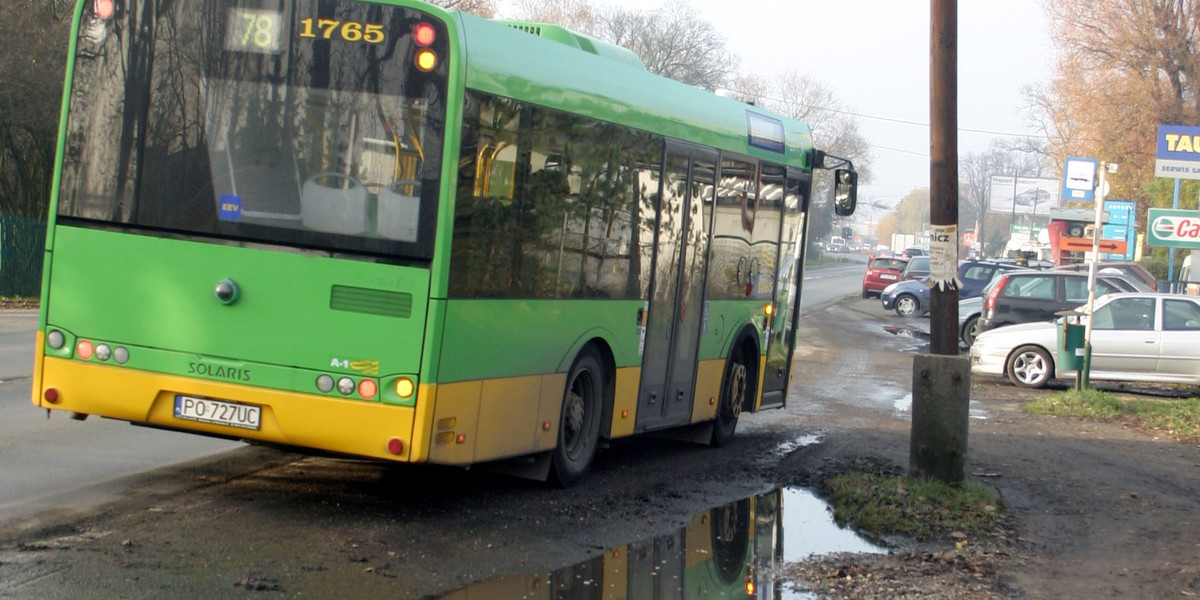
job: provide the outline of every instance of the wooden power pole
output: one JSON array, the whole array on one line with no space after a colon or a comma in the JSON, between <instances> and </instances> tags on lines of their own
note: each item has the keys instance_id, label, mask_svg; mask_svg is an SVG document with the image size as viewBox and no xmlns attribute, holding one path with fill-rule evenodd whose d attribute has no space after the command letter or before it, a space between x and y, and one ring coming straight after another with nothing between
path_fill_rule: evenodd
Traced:
<instances>
[{"instance_id":1,"label":"wooden power pole","mask_svg":"<svg viewBox=\"0 0 1200 600\"><path fill-rule=\"evenodd\" d=\"M910 473L917 477L938 479L948 483L960 483L965 479L970 381L969 360L958 355L958 288L957 271L959 238L957 228L958 206L957 122L957 0L931 0L930 125L931 238L930 242L931 270L931 354L915 356L913 375L913 406L910 454Z\"/></svg>"}]
</instances>

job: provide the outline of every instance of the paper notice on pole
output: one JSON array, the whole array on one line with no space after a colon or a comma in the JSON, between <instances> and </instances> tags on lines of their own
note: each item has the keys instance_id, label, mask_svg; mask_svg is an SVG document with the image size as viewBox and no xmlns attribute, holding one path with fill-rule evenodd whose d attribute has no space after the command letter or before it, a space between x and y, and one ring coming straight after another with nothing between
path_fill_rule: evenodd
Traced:
<instances>
[{"instance_id":1,"label":"paper notice on pole","mask_svg":"<svg viewBox=\"0 0 1200 600\"><path fill-rule=\"evenodd\" d=\"M958 246L957 225L932 225L930 236L930 276L928 282L930 288L937 287L940 291L955 290L962 288L962 282L957 278L958 269L957 262Z\"/></svg>"}]
</instances>

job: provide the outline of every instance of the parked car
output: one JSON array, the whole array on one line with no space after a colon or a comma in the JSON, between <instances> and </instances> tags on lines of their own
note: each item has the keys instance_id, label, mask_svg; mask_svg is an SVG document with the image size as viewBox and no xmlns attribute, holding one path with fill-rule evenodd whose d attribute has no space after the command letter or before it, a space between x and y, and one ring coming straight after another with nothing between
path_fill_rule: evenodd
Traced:
<instances>
[{"instance_id":1,"label":"parked car","mask_svg":"<svg viewBox=\"0 0 1200 600\"><path fill-rule=\"evenodd\" d=\"M1050 270L1046 271L1028 271L1005 273L993 284L984 300L982 312L978 322L978 330L982 332L1001 326L1028 322L1053 320L1058 312L1068 310L1087 302L1088 296L1088 275L1076 272ZM1114 292L1135 291L1129 283L1116 278L1096 277L1096 297Z\"/></svg>"},{"instance_id":2,"label":"parked car","mask_svg":"<svg viewBox=\"0 0 1200 600\"><path fill-rule=\"evenodd\" d=\"M1136 262L1114 261L1104 261L1097 264L1099 274L1109 270L1116 270L1128 278L1144 283L1148 291L1158 291L1158 283L1154 275ZM1073 271L1087 273L1089 268L1088 262L1057 266L1054 270Z\"/></svg>"},{"instance_id":3,"label":"parked car","mask_svg":"<svg viewBox=\"0 0 1200 600\"><path fill-rule=\"evenodd\" d=\"M928 313L931 293L923 278L919 280L904 280L888 286L879 294L884 310L895 310L898 315L907 316ZM994 277L997 272L1019 269L1016 264L991 261L961 261L958 270L958 277L963 286L959 288L959 300L979 296L982 290Z\"/></svg>"},{"instance_id":4,"label":"parked car","mask_svg":"<svg viewBox=\"0 0 1200 600\"><path fill-rule=\"evenodd\" d=\"M959 329L960 333L959 337L965 346L971 347L979 333L978 322L982 312L983 302L983 297L977 296L972 298L960 299L959 304Z\"/></svg>"},{"instance_id":5,"label":"parked car","mask_svg":"<svg viewBox=\"0 0 1200 600\"><path fill-rule=\"evenodd\" d=\"M862 286L862 297L867 298L873 295L878 296L887 285L900 280L904 268L908 262L908 258L894 257L872 257L868 263Z\"/></svg>"},{"instance_id":6,"label":"parked car","mask_svg":"<svg viewBox=\"0 0 1200 600\"><path fill-rule=\"evenodd\" d=\"M930 274L930 258L926 256L911 257L902 274L901 280L925 280Z\"/></svg>"},{"instance_id":7,"label":"parked car","mask_svg":"<svg viewBox=\"0 0 1200 600\"><path fill-rule=\"evenodd\" d=\"M1200 384L1200 345L1195 341L1200 333L1200 298L1162 293L1113 293L1098 299L1093 312L1091 338L1092 352L1088 375L1091 380L1108 380ZM1051 379L1075 376L1076 371L1059 365L1057 355L1059 322L1033 322L1003 327L982 333L971 347L971 369L974 374L1006 376L1013 384L1023 387L1042 387Z\"/></svg>"}]
</instances>

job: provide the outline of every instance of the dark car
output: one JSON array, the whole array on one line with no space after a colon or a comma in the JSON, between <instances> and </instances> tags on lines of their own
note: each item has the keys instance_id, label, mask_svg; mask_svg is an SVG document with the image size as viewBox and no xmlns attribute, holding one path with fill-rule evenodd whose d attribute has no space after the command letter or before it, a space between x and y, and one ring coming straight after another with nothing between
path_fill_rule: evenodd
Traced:
<instances>
[{"instance_id":1,"label":"dark car","mask_svg":"<svg viewBox=\"0 0 1200 600\"><path fill-rule=\"evenodd\" d=\"M874 257L869 261L862 285L862 297L867 298L873 295L878 296L883 289L892 283L900 280L903 271L909 260L901 257Z\"/></svg>"},{"instance_id":2,"label":"dark car","mask_svg":"<svg viewBox=\"0 0 1200 600\"><path fill-rule=\"evenodd\" d=\"M921 279L902 281L889 286L882 291L880 297L884 310L895 310L900 316L909 316L929 312L930 290ZM962 285L959 289L959 300L979 296L982 290L994 277L997 272L1020 269L1015 263L988 261L964 261L959 264L958 277Z\"/></svg>"},{"instance_id":3,"label":"dark car","mask_svg":"<svg viewBox=\"0 0 1200 600\"><path fill-rule=\"evenodd\" d=\"M1108 270L1114 270L1118 271L1127 278L1134 279L1143 283L1146 287L1137 291L1157 291L1157 281L1154 275L1139 264L1134 262L1118 261L1105 261L1097 263L1098 273L1103 275ZM1085 262L1055 267L1055 270L1062 270L1088 273L1089 263Z\"/></svg>"},{"instance_id":4,"label":"dark car","mask_svg":"<svg viewBox=\"0 0 1200 600\"><path fill-rule=\"evenodd\" d=\"M902 280L917 280L924 281L930 274L930 257L926 256L915 256L910 259L901 276Z\"/></svg>"},{"instance_id":5,"label":"dark car","mask_svg":"<svg viewBox=\"0 0 1200 600\"><path fill-rule=\"evenodd\" d=\"M1088 299L1088 275L1084 273L1052 270L1048 271L1020 272L1007 273L993 284L985 299L977 330L981 332L1011 324L1053 320L1058 312L1073 309L1086 303ZM1096 277L1096 297L1113 292L1130 291L1130 284L1117 278Z\"/></svg>"}]
</instances>

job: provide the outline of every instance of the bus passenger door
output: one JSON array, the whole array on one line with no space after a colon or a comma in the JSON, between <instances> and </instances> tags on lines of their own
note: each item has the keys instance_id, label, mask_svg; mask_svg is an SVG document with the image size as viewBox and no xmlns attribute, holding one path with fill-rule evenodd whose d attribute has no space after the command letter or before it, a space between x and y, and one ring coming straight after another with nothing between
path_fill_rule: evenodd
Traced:
<instances>
[{"instance_id":1,"label":"bus passenger door","mask_svg":"<svg viewBox=\"0 0 1200 600\"><path fill-rule=\"evenodd\" d=\"M785 185L780 173L768 165L764 165L763 178L764 193L779 185L783 185L782 228L774 300L775 312L769 331L761 408L781 407L785 405L799 315L807 221L806 216L812 175L788 169Z\"/></svg>"},{"instance_id":2,"label":"bus passenger door","mask_svg":"<svg viewBox=\"0 0 1200 600\"><path fill-rule=\"evenodd\" d=\"M654 277L650 300L637 416L636 431L645 431L689 423L691 418L697 358L702 322L709 225L705 218L704 195L711 201L716 167L716 152L671 143L667 148L659 197Z\"/></svg>"}]
</instances>

